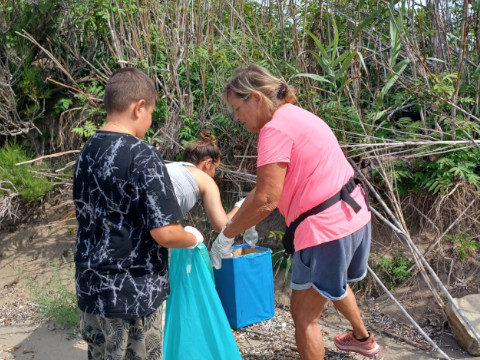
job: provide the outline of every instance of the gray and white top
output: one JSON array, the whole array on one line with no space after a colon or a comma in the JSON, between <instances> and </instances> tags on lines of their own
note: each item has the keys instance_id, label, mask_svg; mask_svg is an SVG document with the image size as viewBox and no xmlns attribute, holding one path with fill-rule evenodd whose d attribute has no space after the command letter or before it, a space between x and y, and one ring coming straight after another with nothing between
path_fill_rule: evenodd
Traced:
<instances>
[{"instance_id":1,"label":"gray and white top","mask_svg":"<svg viewBox=\"0 0 480 360\"><path fill-rule=\"evenodd\" d=\"M183 215L190 211L200 198L200 193L198 185L194 177L185 167L195 167L194 164L187 162L174 162L165 164L172 182L177 200Z\"/></svg>"},{"instance_id":2,"label":"gray and white top","mask_svg":"<svg viewBox=\"0 0 480 360\"><path fill-rule=\"evenodd\" d=\"M131 135L105 131L97 131L86 143L79 156L74 169L74 184L73 195L78 223L78 230L75 254L77 298L80 310L105 317L124 318L129 319L148 315L157 309L167 297L170 291L168 276L168 249L157 244L150 234L150 230L179 221L182 215L174 194L173 188L160 153L153 147Z\"/></svg>"}]
</instances>

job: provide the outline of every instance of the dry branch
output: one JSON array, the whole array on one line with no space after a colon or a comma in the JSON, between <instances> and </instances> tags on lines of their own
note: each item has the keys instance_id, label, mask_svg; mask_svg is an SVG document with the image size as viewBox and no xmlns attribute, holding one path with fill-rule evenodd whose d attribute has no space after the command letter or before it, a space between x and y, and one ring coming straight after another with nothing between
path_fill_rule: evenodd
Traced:
<instances>
[{"instance_id":1,"label":"dry branch","mask_svg":"<svg viewBox=\"0 0 480 360\"><path fill-rule=\"evenodd\" d=\"M0 62L0 135L5 136L15 136L28 133L31 129L36 129L41 135L41 131L33 124L35 119L43 114L43 109L38 113L33 114L30 119L24 119L17 109L17 97L12 87L12 83L13 81L7 66Z\"/></svg>"},{"instance_id":2,"label":"dry branch","mask_svg":"<svg viewBox=\"0 0 480 360\"><path fill-rule=\"evenodd\" d=\"M234 179L244 182L254 184L256 183L256 175L250 174L245 172L229 170L221 166L219 169L219 171L224 173L230 176Z\"/></svg>"},{"instance_id":3,"label":"dry branch","mask_svg":"<svg viewBox=\"0 0 480 360\"><path fill-rule=\"evenodd\" d=\"M470 208L475 202L477 200L473 199L470 203L461 213L439 237L436 241L427 248L423 255L425 257L434 247L438 245L438 244L441 240L462 218L467 212ZM411 271L412 268L411 268L407 271Z\"/></svg>"},{"instance_id":4,"label":"dry branch","mask_svg":"<svg viewBox=\"0 0 480 360\"><path fill-rule=\"evenodd\" d=\"M406 242L411 251L416 264L420 271L422 276L441 309L445 312L445 305L434 288L429 276L433 279L433 283L440 289L449 302L458 313L469 329L478 341L480 341L480 336L469 320L468 320L463 312L458 306L449 292L445 287L437 275L413 242L410 237L403 221L397 219L368 180L353 162L351 162L354 167L367 185L371 192L373 192L385 211L392 217L392 221L387 220L382 216L372 207L372 212L378 216L388 226L398 233ZM390 194L390 198L394 203L396 200L396 195L391 185L387 187ZM397 206L398 215L401 216L401 210ZM390 182L385 178L387 185Z\"/></svg>"},{"instance_id":5,"label":"dry branch","mask_svg":"<svg viewBox=\"0 0 480 360\"><path fill-rule=\"evenodd\" d=\"M38 43L33 37L24 30L23 29L23 33L17 32L16 30L16 34L28 40L41 49L53 62L57 67L57 68L63 72L72 83L76 83L72 76L70 74L61 64L59 60L57 60L53 54Z\"/></svg>"},{"instance_id":6,"label":"dry branch","mask_svg":"<svg viewBox=\"0 0 480 360\"><path fill-rule=\"evenodd\" d=\"M2 219L16 217L16 209L18 208L18 204L15 204L12 200L16 197L20 195L14 184L10 181L6 181L0 180L0 191L4 193L4 195L0 196L0 224Z\"/></svg>"},{"instance_id":7,"label":"dry branch","mask_svg":"<svg viewBox=\"0 0 480 360\"><path fill-rule=\"evenodd\" d=\"M465 140L449 141L436 140L432 141L396 141L377 143L355 144L345 144L340 146L347 148L374 148L378 147L386 149L394 148L399 147L414 146L429 145L427 146L446 145L452 145L469 144L480 145L480 140Z\"/></svg>"},{"instance_id":8,"label":"dry branch","mask_svg":"<svg viewBox=\"0 0 480 360\"><path fill-rule=\"evenodd\" d=\"M17 163L16 162L16 166L31 163L42 160L48 158L52 158L61 156L74 153L78 153L82 150L69 150L71 151L67 151L53 154L41 156L31 160L23 162Z\"/></svg>"},{"instance_id":9,"label":"dry branch","mask_svg":"<svg viewBox=\"0 0 480 360\"><path fill-rule=\"evenodd\" d=\"M55 84L72 90L84 96L89 102L93 107L97 107L97 103L95 102L99 102L103 101L103 99L95 98L87 94L82 90L79 88L74 87L67 85L55 80L48 78L47 80Z\"/></svg>"},{"instance_id":10,"label":"dry branch","mask_svg":"<svg viewBox=\"0 0 480 360\"><path fill-rule=\"evenodd\" d=\"M64 73L71 82L77 86L76 88L69 87L80 93L85 96L85 98L89 101L92 106L96 107L96 105L90 98L86 93L81 90L76 82L68 71L62 65L55 57L51 52L46 49L39 43L29 34L23 29L23 33L15 32L20 36L25 38L41 49L52 61L56 66L60 70ZM66 85L61 84L65 87Z\"/></svg>"},{"instance_id":11,"label":"dry branch","mask_svg":"<svg viewBox=\"0 0 480 360\"><path fill-rule=\"evenodd\" d=\"M433 348L437 352L445 359L450 359L450 357L441 350L433 340L429 337L412 317L408 313L405 309L384 285L372 269L368 266L368 270L374 279L381 287L384 291L394 302L398 306L402 312L420 333Z\"/></svg>"}]
</instances>

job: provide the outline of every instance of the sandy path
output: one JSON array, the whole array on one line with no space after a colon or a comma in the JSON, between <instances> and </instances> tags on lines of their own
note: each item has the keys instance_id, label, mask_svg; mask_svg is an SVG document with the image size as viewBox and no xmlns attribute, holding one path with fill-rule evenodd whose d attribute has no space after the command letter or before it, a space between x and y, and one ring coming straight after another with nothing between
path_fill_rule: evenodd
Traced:
<instances>
[{"instance_id":1,"label":"sandy path","mask_svg":"<svg viewBox=\"0 0 480 360\"><path fill-rule=\"evenodd\" d=\"M74 360L87 359L86 346L85 342L79 338L69 339L65 330L60 329L49 323L35 323L34 316L38 309L32 304L19 271L29 274L37 281L42 281L48 273L46 264L48 259L59 259L73 249L75 239L72 231L76 225L74 221L54 223L37 218L37 225L26 224L12 232L0 232L0 360ZM278 329L285 325L292 329L291 317L288 311L288 291L282 290L282 286L276 284L276 301L278 305L275 316L272 320L247 327L247 331L239 330L234 332L237 343L245 359L299 359L293 340L293 331L287 334L280 333ZM376 359L401 360L415 360L438 359L423 348L415 347L385 333L379 328L374 329L377 340L384 349ZM326 359L363 359L363 356L346 354L337 350L332 342L333 336L348 329L348 323L336 311L332 306L328 306L321 321L327 352ZM451 335L445 334L442 338L441 348L454 359L475 359L459 349ZM368 312L372 304L364 304L363 310L365 319L372 315ZM256 355L268 349L271 351L269 356ZM379 306L392 307L386 303ZM391 313L396 314L394 308Z\"/></svg>"}]
</instances>

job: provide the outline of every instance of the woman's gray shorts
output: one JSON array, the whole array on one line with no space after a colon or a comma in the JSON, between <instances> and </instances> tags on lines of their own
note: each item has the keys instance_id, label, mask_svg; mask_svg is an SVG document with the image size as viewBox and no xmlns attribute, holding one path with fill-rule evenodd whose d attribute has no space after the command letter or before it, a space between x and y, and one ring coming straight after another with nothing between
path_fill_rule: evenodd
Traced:
<instances>
[{"instance_id":1,"label":"woman's gray shorts","mask_svg":"<svg viewBox=\"0 0 480 360\"><path fill-rule=\"evenodd\" d=\"M294 290L305 290L312 287L328 300L341 300L346 296L347 286L347 282L354 282L362 280L366 275L371 242L371 223L369 223L359 230L352 234L343 238L318 245L301 250L294 253L292 261L292 271L291 288Z\"/></svg>"}]
</instances>

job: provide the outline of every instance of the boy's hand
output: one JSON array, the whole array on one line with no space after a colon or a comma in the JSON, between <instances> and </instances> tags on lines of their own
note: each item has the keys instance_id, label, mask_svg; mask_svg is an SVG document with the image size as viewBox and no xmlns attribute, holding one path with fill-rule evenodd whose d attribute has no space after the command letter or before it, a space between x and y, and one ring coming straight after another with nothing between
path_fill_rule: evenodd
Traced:
<instances>
[{"instance_id":1,"label":"boy's hand","mask_svg":"<svg viewBox=\"0 0 480 360\"><path fill-rule=\"evenodd\" d=\"M222 258L229 258L233 257L232 250L232 246L235 238L227 238L223 233L225 227L224 227L212 245L210 253L210 256L213 267L217 270L221 268Z\"/></svg>"},{"instance_id":2,"label":"boy's hand","mask_svg":"<svg viewBox=\"0 0 480 360\"><path fill-rule=\"evenodd\" d=\"M187 248L192 249L196 247L204 241L203 235L195 228L191 226L187 226L183 228L185 231L190 233L194 235L196 239L196 244L189 247Z\"/></svg>"}]
</instances>

